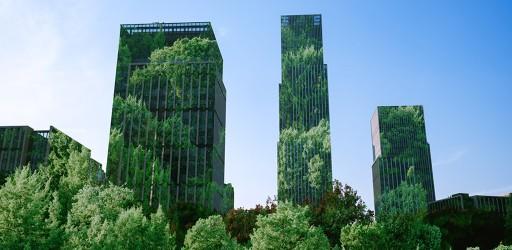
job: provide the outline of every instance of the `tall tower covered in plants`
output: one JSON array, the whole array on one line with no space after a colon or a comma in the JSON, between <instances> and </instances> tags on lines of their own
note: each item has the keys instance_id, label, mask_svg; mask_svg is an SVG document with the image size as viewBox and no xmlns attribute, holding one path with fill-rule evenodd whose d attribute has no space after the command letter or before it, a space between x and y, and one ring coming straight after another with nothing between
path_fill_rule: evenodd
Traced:
<instances>
[{"instance_id":1,"label":"tall tower covered in plants","mask_svg":"<svg viewBox=\"0 0 512 250\"><path fill-rule=\"evenodd\" d=\"M379 213L380 200L383 194L396 188L403 182L410 178L416 184L420 184L422 188L426 191L426 198L427 202L435 201L435 194L429 142L427 142L423 106L379 106L373 115L371 123L373 158L374 162L372 167L374 196L376 213ZM408 176L408 173L414 173L414 176ZM410 171L412 167L414 171Z\"/></svg>"},{"instance_id":2,"label":"tall tower covered in plants","mask_svg":"<svg viewBox=\"0 0 512 250\"><path fill-rule=\"evenodd\" d=\"M210 22L193 22L191 23L169 23L127 24L121 25L111 125L107 173L109 180L116 184L130 186L145 206L154 207L161 205L167 208L178 202L194 203L218 210L225 210L223 196L225 192L224 177L224 141L226 90L222 80L223 62Z\"/></svg>"},{"instance_id":3,"label":"tall tower covered in plants","mask_svg":"<svg viewBox=\"0 0 512 250\"><path fill-rule=\"evenodd\" d=\"M279 87L279 118L280 136L278 144L278 200L286 200L296 203L318 202L324 193L332 188L332 176L328 93L327 66L323 60L322 23L321 15L290 15L281 17L281 53L282 81Z\"/></svg>"}]
</instances>

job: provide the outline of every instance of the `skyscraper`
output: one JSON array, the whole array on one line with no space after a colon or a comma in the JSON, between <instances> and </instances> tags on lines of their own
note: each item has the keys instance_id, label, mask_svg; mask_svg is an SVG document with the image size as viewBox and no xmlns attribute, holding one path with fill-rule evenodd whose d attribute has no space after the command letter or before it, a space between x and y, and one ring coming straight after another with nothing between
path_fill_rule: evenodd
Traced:
<instances>
[{"instance_id":1,"label":"skyscraper","mask_svg":"<svg viewBox=\"0 0 512 250\"><path fill-rule=\"evenodd\" d=\"M60 140L59 143L64 144L80 152L83 149L87 150L90 155L90 150L59 130L52 126L47 130L34 130L28 126L2 126L0 129L0 183L3 183L5 177L14 172L18 168L27 165L29 165L33 171L41 165L47 162L49 156L52 152L54 148L53 139ZM91 158L90 163L91 178L102 173L101 164Z\"/></svg>"},{"instance_id":2,"label":"skyscraper","mask_svg":"<svg viewBox=\"0 0 512 250\"><path fill-rule=\"evenodd\" d=\"M210 22L195 22L193 23L171 23L125 24L121 26L112 118L107 173L109 180L118 185L126 185L134 189L135 193L146 205L155 207L159 204L168 207L177 202L196 203L219 210L223 207L222 197L224 193L224 137L226 102L226 91L222 79L222 59Z\"/></svg>"},{"instance_id":3,"label":"skyscraper","mask_svg":"<svg viewBox=\"0 0 512 250\"><path fill-rule=\"evenodd\" d=\"M281 17L281 49L282 81L279 87L279 116L280 138L278 144L278 199L291 201L297 203L318 202L324 192L332 188L332 175L330 141L327 66L323 61L322 26L321 15L290 15Z\"/></svg>"},{"instance_id":4,"label":"skyscraper","mask_svg":"<svg viewBox=\"0 0 512 250\"><path fill-rule=\"evenodd\" d=\"M419 183L425 190L427 194L427 202L435 201L435 194L432 169L430 149L426 136L423 106L379 106L373 115L371 123L373 158L374 162L372 167L375 208L377 214L379 211L379 201L381 196L385 193L397 187L406 179L409 168L414 167L414 175L415 183Z\"/></svg>"}]
</instances>

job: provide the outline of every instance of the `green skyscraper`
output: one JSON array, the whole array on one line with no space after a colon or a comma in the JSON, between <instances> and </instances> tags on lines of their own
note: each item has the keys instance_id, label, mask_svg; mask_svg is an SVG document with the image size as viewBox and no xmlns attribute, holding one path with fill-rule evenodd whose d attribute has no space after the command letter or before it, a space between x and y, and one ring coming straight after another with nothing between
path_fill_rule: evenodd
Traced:
<instances>
[{"instance_id":1,"label":"green skyscraper","mask_svg":"<svg viewBox=\"0 0 512 250\"><path fill-rule=\"evenodd\" d=\"M427 141L426 135L423 106L379 106L371 119L372 141L373 156L374 162L372 167L375 207L376 213L379 213L380 198L385 193L396 188L407 178L407 174L410 168L414 166L414 176L412 176L415 182L420 184L425 189L427 196L426 198L427 202L435 201L435 194L430 151L430 147Z\"/></svg>"},{"instance_id":2,"label":"green skyscraper","mask_svg":"<svg viewBox=\"0 0 512 250\"><path fill-rule=\"evenodd\" d=\"M169 23L127 24L121 25L120 38L112 116L107 175L111 182L133 188L136 195L146 206L155 207L160 204L167 208L178 202L194 203L219 210L225 210L223 197L229 187L224 185L224 137L226 102L226 91L222 79L223 62L210 22L193 22L191 23Z\"/></svg>"},{"instance_id":3,"label":"green skyscraper","mask_svg":"<svg viewBox=\"0 0 512 250\"><path fill-rule=\"evenodd\" d=\"M281 17L281 47L282 81L279 87L279 105L280 139L278 145L278 199L291 201L297 203L318 202L326 191L330 190L332 185L331 148L330 144L327 66L323 61L322 28L321 15L292 15Z\"/></svg>"}]
</instances>

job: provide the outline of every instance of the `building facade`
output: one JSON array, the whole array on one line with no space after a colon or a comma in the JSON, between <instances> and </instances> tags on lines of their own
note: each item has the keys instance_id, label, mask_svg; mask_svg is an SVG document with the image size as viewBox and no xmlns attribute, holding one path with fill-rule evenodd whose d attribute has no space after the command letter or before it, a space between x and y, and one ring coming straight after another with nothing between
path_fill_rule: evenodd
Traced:
<instances>
[{"instance_id":1,"label":"building facade","mask_svg":"<svg viewBox=\"0 0 512 250\"><path fill-rule=\"evenodd\" d=\"M17 168L28 165L34 170L42 164L46 163L53 149L53 140L59 136L68 144L73 146L76 150L80 151L83 149L87 150L90 155L90 150L51 125L50 130L35 130L28 126L1 126L0 131L0 183L4 181L5 177L14 172ZM100 180L102 171L100 163L90 158L91 175L97 175Z\"/></svg>"},{"instance_id":2,"label":"building facade","mask_svg":"<svg viewBox=\"0 0 512 250\"><path fill-rule=\"evenodd\" d=\"M431 202L428 205L430 213L434 213L447 210L454 211L461 211L474 209L488 211L492 212L504 217L506 216L508 207L512 201L512 194L509 194L509 196L492 196L478 195L470 196L466 193L458 193L451 196L447 198Z\"/></svg>"},{"instance_id":3,"label":"building facade","mask_svg":"<svg viewBox=\"0 0 512 250\"><path fill-rule=\"evenodd\" d=\"M144 204L154 207L159 204L168 207L177 202L183 202L199 204L219 210L223 208L224 180L224 136L226 116L226 90L222 80L222 59L210 22L195 22L193 23L169 23L127 24L121 25L120 38L111 126L111 132L107 170L108 179L116 184L131 187Z\"/></svg>"},{"instance_id":4,"label":"building facade","mask_svg":"<svg viewBox=\"0 0 512 250\"><path fill-rule=\"evenodd\" d=\"M327 67L323 60L322 21L321 15L289 15L281 17L281 53L282 81L279 86L279 118L280 138L278 144L278 199L299 203L318 202L323 194L332 188L332 173L330 143ZM318 135L312 135L320 130L322 131L321 142ZM311 146L311 140L318 141Z\"/></svg>"},{"instance_id":5,"label":"building facade","mask_svg":"<svg viewBox=\"0 0 512 250\"><path fill-rule=\"evenodd\" d=\"M373 157L374 162L372 167L375 209L378 215L380 199L383 194L398 187L402 182L406 180L408 171L412 166L414 169L414 181L420 184L425 189L427 196L426 198L427 202L435 201L435 194L430 151L430 147L427 141L426 135L423 106L379 106L373 115L371 122L372 143Z\"/></svg>"}]
</instances>

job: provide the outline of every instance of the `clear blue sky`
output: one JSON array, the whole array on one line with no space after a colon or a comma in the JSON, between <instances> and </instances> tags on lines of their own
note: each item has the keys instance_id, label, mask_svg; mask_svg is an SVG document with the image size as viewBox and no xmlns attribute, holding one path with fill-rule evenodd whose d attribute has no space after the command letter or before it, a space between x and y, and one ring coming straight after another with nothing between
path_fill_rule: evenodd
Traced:
<instances>
[{"instance_id":1,"label":"clear blue sky","mask_svg":"<svg viewBox=\"0 0 512 250\"><path fill-rule=\"evenodd\" d=\"M459 192L487 194L503 194L512 191L512 38L512 1L299 1L295 0L275 1L154 1L30 1L0 0L0 21L3 25L0 37L0 125L29 125L37 129L47 128L51 124L78 139L93 150L93 156L105 164L106 158L119 30L120 23L211 21L224 59L224 81L227 89L226 180L235 186L235 206L251 207L276 194L276 148L278 136L278 84L280 80L280 14L322 14L325 58L328 68L332 141L333 176L357 189L369 207L373 209L372 177L371 172L372 156L369 120L377 105L421 104L425 107L428 140L431 146L437 199Z\"/></svg>"}]
</instances>

